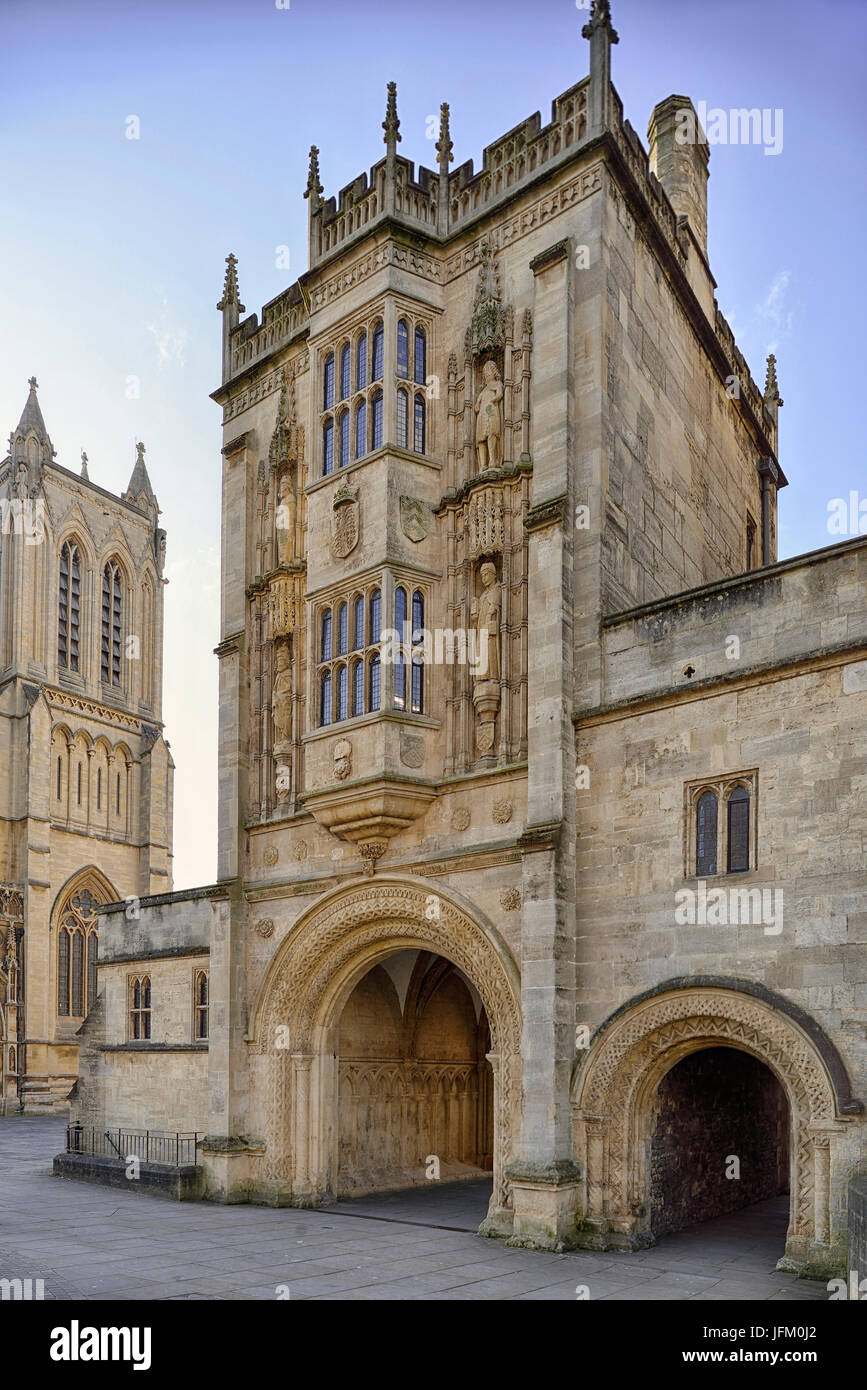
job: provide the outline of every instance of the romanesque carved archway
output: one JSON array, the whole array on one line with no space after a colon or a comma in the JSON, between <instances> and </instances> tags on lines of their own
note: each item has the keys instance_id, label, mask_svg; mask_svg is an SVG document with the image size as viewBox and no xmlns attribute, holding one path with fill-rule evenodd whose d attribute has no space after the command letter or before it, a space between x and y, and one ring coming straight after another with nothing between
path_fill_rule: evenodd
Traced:
<instances>
[{"instance_id":1,"label":"romanesque carved archway","mask_svg":"<svg viewBox=\"0 0 867 1390\"><path fill-rule=\"evenodd\" d=\"M508 1221L512 1203L504 1173L518 1133L520 1105L520 984L514 960L496 930L436 884L397 875L339 888L305 913L276 952L262 985L251 1025L251 1050L267 1059L267 1100L260 1112L266 1137L265 1178L279 1199L302 1203L319 1201L333 1191L336 1166L336 1031L343 1006L357 983L374 965L405 948L433 951L456 964L470 979L480 995L491 1028L495 1118L493 1190L489 1219L498 1226Z\"/></svg>"},{"instance_id":2,"label":"romanesque carved archway","mask_svg":"<svg viewBox=\"0 0 867 1390\"><path fill-rule=\"evenodd\" d=\"M833 1148L843 1129L831 1077L818 1047L794 1018L765 1000L728 988L682 988L647 997L619 1014L599 1033L573 1083L576 1159L585 1169L584 1219L581 1225L581 1242L593 1248L635 1247L651 1243L648 1159L652 1107L660 1079L682 1058L700 1048L725 1046L748 1052L771 1069L786 1090L791 1119L791 1213L785 1256L794 1268L832 1268L836 1257L832 1252L846 1236L832 1221L831 1191L841 1185L833 1169Z\"/></svg>"}]
</instances>

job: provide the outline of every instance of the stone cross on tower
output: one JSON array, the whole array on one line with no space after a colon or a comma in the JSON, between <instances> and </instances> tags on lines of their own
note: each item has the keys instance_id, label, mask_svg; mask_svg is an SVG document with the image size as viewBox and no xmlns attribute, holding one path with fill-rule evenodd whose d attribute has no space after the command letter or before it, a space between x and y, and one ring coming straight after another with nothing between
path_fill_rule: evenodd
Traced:
<instances>
[{"instance_id":1,"label":"stone cross on tower","mask_svg":"<svg viewBox=\"0 0 867 1390\"><path fill-rule=\"evenodd\" d=\"M610 46L619 42L619 37L612 24L609 0L594 0L590 20L582 27L582 36L590 41L590 90L588 108L588 136L600 135L608 127L610 113L611 67Z\"/></svg>"}]
</instances>

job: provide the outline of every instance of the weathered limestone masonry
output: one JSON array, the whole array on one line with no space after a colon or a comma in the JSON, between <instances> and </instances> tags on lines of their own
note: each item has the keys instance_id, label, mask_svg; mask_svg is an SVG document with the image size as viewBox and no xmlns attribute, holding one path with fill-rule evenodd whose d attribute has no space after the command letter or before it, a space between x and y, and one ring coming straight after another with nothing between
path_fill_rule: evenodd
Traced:
<instances>
[{"instance_id":1,"label":"weathered limestone masonry","mask_svg":"<svg viewBox=\"0 0 867 1390\"><path fill-rule=\"evenodd\" d=\"M122 897L171 889L172 760L161 731L164 533L140 443L127 490L119 498L89 480L86 454L78 474L58 464L42 415L33 378L28 397L0 470L0 917L0 1111L62 1109L78 1071L78 1030L96 995L97 906Z\"/></svg>"},{"instance_id":2,"label":"weathered limestone masonry","mask_svg":"<svg viewBox=\"0 0 867 1390\"><path fill-rule=\"evenodd\" d=\"M676 144L678 96L655 108L647 154L610 83L610 6L597 0L588 23L590 77L486 149L481 170L452 163L448 106L442 106L436 171L402 158L395 88L388 84L384 159L326 200L315 146L309 159L309 270L257 316L242 317L236 260L229 256L222 299L223 512L218 885L211 902L209 1092L192 1128L205 1129L204 1188L213 1199L302 1205L370 1189L490 1171L494 1190L484 1231L532 1246L641 1246L672 1221L713 1215L722 1189L717 1168L681 1202L667 1166L675 1149L685 1172L726 1161L727 1144L759 1131L774 1143L745 1145L742 1204L777 1183L793 1195L785 1260L812 1272L842 1265L847 1177L865 1170L865 1022L863 930L865 605L863 542L776 563L778 385L771 360L764 392L756 386L716 305L706 246L708 147ZM737 887L783 889L784 918L728 927L705 908L730 871ZM733 1131L697 1148L695 1114L674 1126L669 1101L678 1088L712 1107L714 1079L724 1068ZM100 1048L118 1048L130 1036L122 977L145 961L105 961ZM105 1096L120 1063L106 1050L79 1084L79 1113L114 1119ZM176 949L201 950L203 922L184 898L160 907ZM155 1030L187 966L165 952L151 998ZM156 1086L123 1115L170 1129ZM679 926L680 890L701 891L702 924ZM661 1082L680 1061L712 1048L711 1061ZM147 1073L166 1077L165 1059L151 1053Z\"/></svg>"}]
</instances>

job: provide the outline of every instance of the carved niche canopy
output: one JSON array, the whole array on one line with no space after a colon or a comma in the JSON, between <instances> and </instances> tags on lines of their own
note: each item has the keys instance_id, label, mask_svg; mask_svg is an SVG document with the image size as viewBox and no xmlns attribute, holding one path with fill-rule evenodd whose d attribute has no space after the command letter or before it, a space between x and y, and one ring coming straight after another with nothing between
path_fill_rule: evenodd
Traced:
<instances>
[{"instance_id":1,"label":"carved niche canopy","mask_svg":"<svg viewBox=\"0 0 867 1390\"><path fill-rule=\"evenodd\" d=\"M483 242L481 249L481 262L471 322L471 348L474 356L504 346L505 338L506 312L500 298L499 276L488 242Z\"/></svg>"},{"instance_id":2,"label":"carved niche canopy","mask_svg":"<svg viewBox=\"0 0 867 1390\"><path fill-rule=\"evenodd\" d=\"M276 422L269 449L269 464L272 469L276 469L282 464L298 461L303 455L303 427L297 423L297 418L294 376L284 367Z\"/></svg>"}]
</instances>

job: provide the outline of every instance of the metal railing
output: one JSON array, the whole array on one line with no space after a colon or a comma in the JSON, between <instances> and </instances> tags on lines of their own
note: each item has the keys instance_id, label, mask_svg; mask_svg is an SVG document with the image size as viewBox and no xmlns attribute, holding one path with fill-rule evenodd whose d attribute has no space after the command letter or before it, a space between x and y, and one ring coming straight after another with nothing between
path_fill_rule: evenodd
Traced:
<instances>
[{"instance_id":1,"label":"metal railing","mask_svg":"<svg viewBox=\"0 0 867 1390\"><path fill-rule=\"evenodd\" d=\"M120 1129L101 1129L74 1124L67 1127L66 1153L98 1156L119 1159L125 1162L134 1156L143 1162L174 1167L194 1165L199 1163L198 1146L204 1136L197 1133L169 1133L153 1131L127 1131Z\"/></svg>"}]
</instances>

